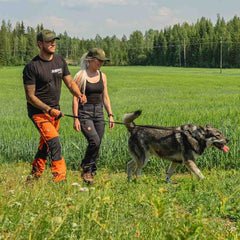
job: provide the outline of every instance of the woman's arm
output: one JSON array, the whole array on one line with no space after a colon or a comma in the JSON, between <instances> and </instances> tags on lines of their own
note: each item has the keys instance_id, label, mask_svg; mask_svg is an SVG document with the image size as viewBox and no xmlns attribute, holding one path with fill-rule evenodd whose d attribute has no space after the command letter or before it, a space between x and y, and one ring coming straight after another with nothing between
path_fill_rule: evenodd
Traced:
<instances>
[{"instance_id":1,"label":"woman's arm","mask_svg":"<svg viewBox=\"0 0 240 240\"><path fill-rule=\"evenodd\" d=\"M110 100L108 93L107 86L107 79L105 74L103 72L102 74L104 87L103 98L104 105L106 110L109 117L109 128L112 129L113 129L114 125L113 113L112 112Z\"/></svg>"},{"instance_id":2,"label":"woman's arm","mask_svg":"<svg viewBox=\"0 0 240 240\"><path fill-rule=\"evenodd\" d=\"M79 99L75 96L73 96L72 107L72 111L74 116L78 116L78 115ZM79 132L81 129L80 121L79 118L74 118L73 127L75 130ZM78 87L79 81L81 76L78 77L80 78L74 79L75 81L75 83L79 91L80 91L79 86Z\"/></svg>"},{"instance_id":3,"label":"woman's arm","mask_svg":"<svg viewBox=\"0 0 240 240\"><path fill-rule=\"evenodd\" d=\"M79 99L77 97L73 96L72 107L72 111L74 116L78 116L78 109ZM79 132L81 129L80 121L79 118L74 118L73 128L77 131Z\"/></svg>"}]
</instances>

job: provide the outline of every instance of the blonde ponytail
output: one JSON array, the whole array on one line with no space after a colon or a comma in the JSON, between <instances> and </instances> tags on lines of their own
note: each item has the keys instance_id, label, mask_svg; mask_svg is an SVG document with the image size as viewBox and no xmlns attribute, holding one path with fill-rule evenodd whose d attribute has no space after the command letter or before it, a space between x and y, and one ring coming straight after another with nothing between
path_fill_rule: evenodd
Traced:
<instances>
[{"instance_id":1,"label":"blonde ponytail","mask_svg":"<svg viewBox=\"0 0 240 240\"><path fill-rule=\"evenodd\" d=\"M86 54L83 54L80 60L80 64L81 68L80 71L78 71L74 77L74 80L77 84L80 90L82 90L82 93L85 94L86 84L87 77L87 73L86 71L88 67L88 59L86 57L88 53L84 53Z\"/></svg>"}]
</instances>

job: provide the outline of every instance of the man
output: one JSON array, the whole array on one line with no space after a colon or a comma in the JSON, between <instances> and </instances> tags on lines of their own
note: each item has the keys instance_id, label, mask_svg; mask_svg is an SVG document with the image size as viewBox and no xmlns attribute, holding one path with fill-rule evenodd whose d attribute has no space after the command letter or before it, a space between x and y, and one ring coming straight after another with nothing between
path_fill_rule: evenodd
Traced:
<instances>
[{"instance_id":1,"label":"man","mask_svg":"<svg viewBox=\"0 0 240 240\"><path fill-rule=\"evenodd\" d=\"M61 147L58 132L59 128L60 118L64 116L60 109L59 103L61 90L62 80L73 95L79 98L82 103L86 103L86 96L81 94L78 87L71 76L66 63L64 59L58 55L54 54L56 46L54 41L59 38L51 31L46 29L37 34L37 43L40 50L40 53L27 64L23 71L23 79L27 103L28 115L37 128L41 136L37 153L32 164L32 170L30 176L28 176L27 181L39 178L44 170L48 155L50 154L51 162L51 169L53 177L53 182L58 182L66 179L66 167L64 159L61 152Z\"/></svg>"}]
</instances>

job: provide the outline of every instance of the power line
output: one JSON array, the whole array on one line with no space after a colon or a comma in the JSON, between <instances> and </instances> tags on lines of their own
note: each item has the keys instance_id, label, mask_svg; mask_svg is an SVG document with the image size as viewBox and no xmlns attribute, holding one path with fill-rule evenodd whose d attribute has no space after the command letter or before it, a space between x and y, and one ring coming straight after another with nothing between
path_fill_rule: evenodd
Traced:
<instances>
[{"instance_id":1,"label":"power line","mask_svg":"<svg viewBox=\"0 0 240 240\"><path fill-rule=\"evenodd\" d=\"M175 44L170 44L167 42L164 43L160 45L149 46L131 47L126 47L126 50L139 49L152 49L159 48L178 47L184 47L184 41L180 45L179 41L176 41L172 43L177 43ZM206 42L202 42L194 43L187 41L185 41L186 48L188 46L206 45L215 44L220 44L220 42L216 41L210 42L212 41ZM35 50L29 50L31 49L23 50L16 50L12 49L10 50L6 50L0 49L0 52L9 53L18 53L18 52L22 53L26 52L34 53L37 51ZM82 49L75 46L74 45L74 49L72 49L68 47L60 47L59 49L59 45L56 51L57 52L66 51L71 52L75 52L79 50L81 50ZM222 45L227 44L240 44L240 42L236 41L222 41ZM165 46L162 45L164 44ZM85 49L84 50L85 52Z\"/></svg>"}]
</instances>

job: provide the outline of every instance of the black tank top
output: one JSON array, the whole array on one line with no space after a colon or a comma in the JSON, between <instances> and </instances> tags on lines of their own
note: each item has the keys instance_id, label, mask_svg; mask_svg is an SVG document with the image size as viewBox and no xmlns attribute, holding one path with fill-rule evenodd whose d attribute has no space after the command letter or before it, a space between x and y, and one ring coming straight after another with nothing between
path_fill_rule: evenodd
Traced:
<instances>
[{"instance_id":1,"label":"black tank top","mask_svg":"<svg viewBox=\"0 0 240 240\"><path fill-rule=\"evenodd\" d=\"M85 94L87 98L87 103L94 104L99 104L103 103L103 94L104 88L102 76L102 74L100 71L100 79L99 81L95 83L91 83L87 81L86 82L86 87Z\"/></svg>"}]
</instances>

